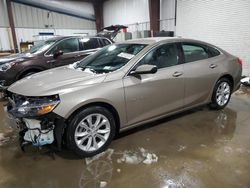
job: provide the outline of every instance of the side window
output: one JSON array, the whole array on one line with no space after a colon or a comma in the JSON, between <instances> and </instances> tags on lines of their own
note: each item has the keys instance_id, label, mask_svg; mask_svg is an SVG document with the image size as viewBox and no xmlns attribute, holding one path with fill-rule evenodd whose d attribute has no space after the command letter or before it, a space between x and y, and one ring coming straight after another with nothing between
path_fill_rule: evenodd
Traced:
<instances>
[{"instance_id":1,"label":"side window","mask_svg":"<svg viewBox=\"0 0 250 188\"><path fill-rule=\"evenodd\" d=\"M103 42L104 46L111 44L110 41L109 41L106 39L101 39Z\"/></svg>"},{"instance_id":2,"label":"side window","mask_svg":"<svg viewBox=\"0 0 250 188\"><path fill-rule=\"evenodd\" d=\"M87 50L92 49L99 48L100 46L97 38L84 38L80 39L81 44L83 48L83 50Z\"/></svg>"},{"instance_id":3,"label":"side window","mask_svg":"<svg viewBox=\"0 0 250 188\"><path fill-rule=\"evenodd\" d=\"M67 53L79 51L79 44L78 39L74 38L68 38L70 39L66 39L60 42L53 48L52 49L49 53L50 54L54 54L55 50L56 51L62 50L65 53Z\"/></svg>"},{"instance_id":4,"label":"side window","mask_svg":"<svg viewBox=\"0 0 250 188\"><path fill-rule=\"evenodd\" d=\"M148 64L157 66L158 69L168 67L173 66L178 64L178 52L177 48L175 44L165 44L155 49L150 52L140 61L136 67L143 64Z\"/></svg>"},{"instance_id":5,"label":"side window","mask_svg":"<svg viewBox=\"0 0 250 188\"><path fill-rule=\"evenodd\" d=\"M206 59L209 57L205 49L202 47L198 45L194 44L183 44L182 46L184 54L186 64L188 62L190 62Z\"/></svg>"},{"instance_id":6,"label":"side window","mask_svg":"<svg viewBox=\"0 0 250 188\"><path fill-rule=\"evenodd\" d=\"M100 38L98 39L101 47L107 46L107 45L111 44L108 40L103 38Z\"/></svg>"},{"instance_id":7,"label":"side window","mask_svg":"<svg viewBox=\"0 0 250 188\"><path fill-rule=\"evenodd\" d=\"M214 57L220 55L220 52L216 49L212 47L207 46L209 47L207 47L209 53L209 57Z\"/></svg>"}]
</instances>

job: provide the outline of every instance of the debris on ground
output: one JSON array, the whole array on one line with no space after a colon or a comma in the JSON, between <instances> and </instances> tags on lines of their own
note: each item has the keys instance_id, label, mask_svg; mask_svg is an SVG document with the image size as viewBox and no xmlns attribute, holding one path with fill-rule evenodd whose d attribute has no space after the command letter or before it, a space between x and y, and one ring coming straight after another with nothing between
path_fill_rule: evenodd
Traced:
<instances>
[{"instance_id":1,"label":"debris on ground","mask_svg":"<svg viewBox=\"0 0 250 188\"><path fill-rule=\"evenodd\" d=\"M125 151L123 154L123 156L121 158L117 159L117 163L135 164L139 164L141 163L149 165L158 161L158 156L156 154L152 153L151 153L147 151L143 148L139 148L139 150L140 152Z\"/></svg>"},{"instance_id":2,"label":"debris on ground","mask_svg":"<svg viewBox=\"0 0 250 188\"><path fill-rule=\"evenodd\" d=\"M107 183L106 181L101 181L100 184L100 188L106 187Z\"/></svg>"},{"instance_id":3,"label":"debris on ground","mask_svg":"<svg viewBox=\"0 0 250 188\"><path fill-rule=\"evenodd\" d=\"M3 134L5 133L0 133L0 146L1 146L5 143L9 141L10 141L10 137L7 137Z\"/></svg>"},{"instance_id":4,"label":"debris on ground","mask_svg":"<svg viewBox=\"0 0 250 188\"><path fill-rule=\"evenodd\" d=\"M178 152L179 150L179 152L186 149L186 146L180 145L179 146Z\"/></svg>"},{"instance_id":5,"label":"debris on ground","mask_svg":"<svg viewBox=\"0 0 250 188\"><path fill-rule=\"evenodd\" d=\"M121 171L121 169L117 169L117 172L120 173Z\"/></svg>"},{"instance_id":6,"label":"debris on ground","mask_svg":"<svg viewBox=\"0 0 250 188\"><path fill-rule=\"evenodd\" d=\"M250 87L250 77L245 77L241 79L242 86L243 85L247 87Z\"/></svg>"},{"instance_id":7,"label":"debris on ground","mask_svg":"<svg viewBox=\"0 0 250 188\"><path fill-rule=\"evenodd\" d=\"M114 152L114 151L113 149L109 149L101 153L96 155L93 157L87 158L85 159L86 165L88 165L94 161L95 161L101 158L102 157L106 157L106 159L111 160L111 157Z\"/></svg>"}]
</instances>

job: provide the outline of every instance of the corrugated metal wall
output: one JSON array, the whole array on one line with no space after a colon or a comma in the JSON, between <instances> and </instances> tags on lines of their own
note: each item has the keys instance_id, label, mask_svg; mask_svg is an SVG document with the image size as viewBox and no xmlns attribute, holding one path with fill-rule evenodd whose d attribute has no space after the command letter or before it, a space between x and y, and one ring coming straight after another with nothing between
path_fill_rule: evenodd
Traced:
<instances>
[{"instance_id":1,"label":"corrugated metal wall","mask_svg":"<svg viewBox=\"0 0 250 188\"><path fill-rule=\"evenodd\" d=\"M95 22L79 18L57 13L17 3L12 3L12 6L14 21L18 43L22 41L30 41L34 40L34 36L38 35L40 31L41 32L51 32L57 35L92 35L96 34L96 29ZM5 0L0 0L0 33L1 31L0 40L0 50L9 50L13 49L11 42L11 37L8 20L6 3ZM92 4L84 2L69 2L65 1L64 3L69 4L76 7L80 10L80 8L88 13L94 14Z\"/></svg>"},{"instance_id":2,"label":"corrugated metal wall","mask_svg":"<svg viewBox=\"0 0 250 188\"><path fill-rule=\"evenodd\" d=\"M229 0L218 0L208 1L198 0L194 1L188 0L178 0L177 7L177 35L185 37L198 39L206 41L214 44L243 59L244 63L243 68L243 74L250 75L250 10L250 0L239 0L235 1Z\"/></svg>"},{"instance_id":3,"label":"corrugated metal wall","mask_svg":"<svg viewBox=\"0 0 250 188\"><path fill-rule=\"evenodd\" d=\"M123 24L129 26L128 31L132 32L137 31L146 30L150 30L148 0L109 0L104 3L104 25L107 26L117 24ZM160 5L160 30L175 31L175 0L161 0Z\"/></svg>"},{"instance_id":4,"label":"corrugated metal wall","mask_svg":"<svg viewBox=\"0 0 250 188\"><path fill-rule=\"evenodd\" d=\"M138 27L145 29L149 29L149 24L146 24L147 22L149 23L149 15L148 0L109 0L104 3L104 26L108 26L113 24L119 24L130 25L129 30L130 31L134 31L138 30ZM138 26L139 25L135 23L143 23Z\"/></svg>"}]
</instances>

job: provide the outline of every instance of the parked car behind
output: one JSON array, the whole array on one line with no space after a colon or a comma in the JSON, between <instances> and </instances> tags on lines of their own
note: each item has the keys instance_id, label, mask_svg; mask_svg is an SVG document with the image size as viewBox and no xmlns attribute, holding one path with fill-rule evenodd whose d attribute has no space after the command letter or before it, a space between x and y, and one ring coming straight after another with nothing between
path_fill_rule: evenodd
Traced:
<instances>
[{"instance_id":1,"label":"parked car behind","mask_svg":"<svg viewBox=\"0 0 250 188\"><path fill-rule=\"evenodd\" d=\"M222 109L228 104L231 94L239 88L242 70L242 61L238 58L221 49L207 43L195 40L176 38L146 38L148 39L133 40L122 43L118 43L107 46L72 66L65 66L43 72L18 81L8 88L9 103L6 109L11 117L19 124L25 142L31 142L36 146L55 143L59 146L63 137L69 148L81 156L92 156L105 150L118 132L176 113L201 105L208 104L214 109Z\"/></svg>"},{"instance_id":2,"label":"parked car behind","mask_svg":"<svg viewBox=\"0 0 250 188\"><path fill-rule=\"evenodd\" d=\"M0 90L2 90L16 81L20 79L38 72L48 69L70 64L76 61L78 61L91 54L95 52L104 46L111 44L112 40L102 37L76 37L62 36L49 39L41 42L34 46L26 53L13 55L5 57L0 59Z\"/></svg>"}]
</instances>

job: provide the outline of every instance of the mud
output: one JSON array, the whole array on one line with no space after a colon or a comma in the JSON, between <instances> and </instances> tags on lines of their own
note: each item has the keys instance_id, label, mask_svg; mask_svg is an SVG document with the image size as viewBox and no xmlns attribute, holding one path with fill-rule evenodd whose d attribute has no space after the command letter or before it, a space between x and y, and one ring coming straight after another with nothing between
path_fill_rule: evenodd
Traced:
<instances>
[{"instance_id":1,"label":"mud","mask_svg":"<svg viewBox=\"0 0 250 188\"><path fill-rule=\"evenodd\" d=\"M2 107L5 102L0 100L0 187L8 188L16 187L57 188L55 187L66 188L72 187L89 188L108 187L115 188L140 188L195 187L211 187L216 188L229 187L250 187L250 89L244 88L234 94L228 106L224 110L218 111L211 111L207 108L203 107L177 115L122 133L111 145L109 150L105 153L95 158L89 159L79 159L67 150L59 153L52 153L46 148L39 149L31 147L24 153L20 151L17 132L8 126L13 124L6 118ZM154 162L145 164L143 160L148 159L147 154L152 158L153 155L158 158Z\"/></svg>"}]
</instances>

